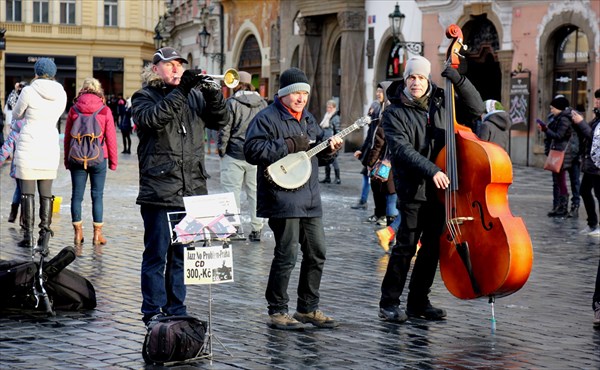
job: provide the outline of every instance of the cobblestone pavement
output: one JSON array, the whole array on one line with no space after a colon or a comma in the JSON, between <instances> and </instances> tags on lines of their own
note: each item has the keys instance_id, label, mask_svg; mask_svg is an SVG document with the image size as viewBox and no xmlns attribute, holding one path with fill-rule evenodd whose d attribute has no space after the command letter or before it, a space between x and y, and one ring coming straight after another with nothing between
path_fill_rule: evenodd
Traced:
<instances>
[{"instance_id":1,"label":"cobblestone pavement","mask_svg":"<svg viewBox=\"0 0 600 370\"><path fill-rule=\"evenodd\" d=\"M212 363L206 359L172 368L257 369L271 368L280 369L314 368L327 369L430 369L447 368L489 369L543 368L558 369L600 369L600 332L592 328L591 298L598 261L599 238L578 234L586 226L584 209L576 219L550 219L545 215L551 207L551 179L549 173L536 168L516 167L509 196L512 213L524 219L533 242L534 264L529 281L519 292L495 301L497 329L493 334L490 326L491 308L486 299L464 301L454 298L446 289L438 274L431 295L432 303L448 310L447 320L436 322L412 319L400 325L380 321L377 316L379 288L389 258L377 245L373 225L364 222L372 210L354 210L349 207L357 201L361 182L360 165L349 153L340 156L342 172L342 185L322 185L328 253L321 290L321 309L342 323L334 330L308 327L302 332L286 332L268 328L264 294L274 243L272 233L266 228L261 243L235 241L233 245L234 283L211 285L213 334L223 345L214 340ZM88 277L96 289L98 305L95 310L81 312L61 311L49 318L40 312L19 310L0 311L0 369L139 369L145 367L140 353L145 330L141 321L139 277L143 227L135 199L137 192L137 155L121 155L118 171L109 173L105 193L105 232L109 243L100 249L91 246L91 206L88 194L84 202L84 230L86 241L83 252L68 268ZM15 246L21 232L7 221L14 182L9 176L9 165L0 169L0 259L28 259L27 252ZM54 194L63 197L62 207L52 222L55 236L51 241L51 256L73 241L69 209L70 179L67 171L62 170L54 185ZM208 315L208 285L188 286L188 312L206 321ZM220 193L218 157L212 154L205 159L210 173L209 188L211 193ZM289 290L293 312L298 272L296 267ZM248 229L249 217L244 212L243 219Z\"/></svg>"}]
</instances>

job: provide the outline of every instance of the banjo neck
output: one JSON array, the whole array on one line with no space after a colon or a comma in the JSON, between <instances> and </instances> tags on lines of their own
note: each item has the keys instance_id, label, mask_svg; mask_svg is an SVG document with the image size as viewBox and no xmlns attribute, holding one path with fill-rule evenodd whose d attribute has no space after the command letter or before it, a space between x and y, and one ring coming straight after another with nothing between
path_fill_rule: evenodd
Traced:
<instances>
[{"instance_id":1,"label":"banjo neck","mask_svg":"<svg viewBox=\"0 0 600 370\"><path fill-rule=\"evenodd\" d=\"M365 116L360 118L351 125L341 131L332 137L337 137L342 138L349 134L355 130L364 126L368 124L372 121L369 116ZM306 152L309 159L323 150L329 146L330 139L328 139L315 146L311 149Z\"/></svg>"}]
</instances>

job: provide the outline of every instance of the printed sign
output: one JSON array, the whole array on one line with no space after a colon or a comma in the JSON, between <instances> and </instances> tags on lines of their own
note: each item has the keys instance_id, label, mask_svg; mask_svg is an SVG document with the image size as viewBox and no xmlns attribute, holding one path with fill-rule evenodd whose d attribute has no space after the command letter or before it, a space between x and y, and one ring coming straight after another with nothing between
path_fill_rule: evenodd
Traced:
<instances>
[{"instance_id":1,"label":"printed sign","mask_svg":"<svg viewBox=\"0 0 600 370\"><path fill-rule=\"evenodd\" d=\"M530 79L529 74L519 73L511 78L510 93L510 107L509 114L513 125L517 124L521 124L528 127L529 117L530 86Z\"/></svg>"},{"instance_id":2,"label":"printed sign","mask_svg":"<svg viewBox=\"0 0 600 370\"><path fill-rule=\"evenodd\" d=\"M233 269L232 246L219 246L187 248L184 251L185 255L184 264L184 284L189 285L197 285L233 282Z\"/></svg>"}]
</instances>

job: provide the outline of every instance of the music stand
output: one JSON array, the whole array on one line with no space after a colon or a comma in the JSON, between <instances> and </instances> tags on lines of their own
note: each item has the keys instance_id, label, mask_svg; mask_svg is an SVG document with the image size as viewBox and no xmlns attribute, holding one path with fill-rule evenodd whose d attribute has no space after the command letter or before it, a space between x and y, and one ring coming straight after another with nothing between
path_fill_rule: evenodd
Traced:
<instances>
[{"instance_id":1,"label":"music stand","mask_svg":"<svg viewBox=\"0 0 600 370\"><path fill-rule=\"evenodd\" d=\"M212 331L212 284L220 283L233 282L233 269L232 250L229 236L237 232L236 224L241 226L241 221L233 193L225 193L213 195L184 197L185 212L171 212L167 213L169 225L172 231L172 244L184 246L187 252L184 261L186 285L208 285L208 318L205 347L209 352L190 360L208 358L212 366L213 352L213 339L217 341L229 355L233 357L231 353ZM220 246L215 247L211 244L216 241L221 242ZM198 248L196 244L202 244Z\"/></svg>"}]
</instances>

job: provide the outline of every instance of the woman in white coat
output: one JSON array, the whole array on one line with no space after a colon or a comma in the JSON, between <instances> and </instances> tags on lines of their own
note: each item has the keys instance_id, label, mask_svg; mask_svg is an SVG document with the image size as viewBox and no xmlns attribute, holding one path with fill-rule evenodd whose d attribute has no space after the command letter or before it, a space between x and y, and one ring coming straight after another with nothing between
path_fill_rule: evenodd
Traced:
<instances>
[{"instance_id":1,"label":"woman in white coat","mask_svg":"<svg viewBox=\"0 0 600 370\"><path fill-rule=\"evenodd\" d=\"M34 65L35 76L30 85L23 89L16 104L13 108L13 119L26 119L26 124L22 127L14 155L15 175L20 183L22 194L21 201L22 213L24 220L24 239L20 242L19 246L32 248L34 244L33 235L35 216L35 204L34 199L36 184L40 198L38 252L48 255L48 242L52 232L50 228L51 223L53 198L52 191L52 182L56 178L60 160L59 134L56 126L59 119L66 107L67 97L62 85L54 80L57 69L53 61L47 58L40 58Z\"/></svg>"}]
</instances>

